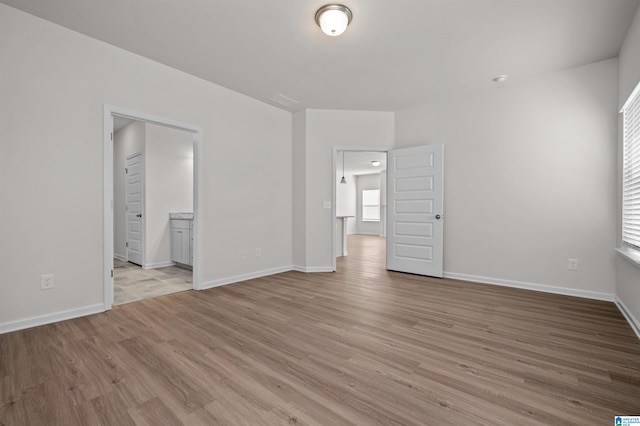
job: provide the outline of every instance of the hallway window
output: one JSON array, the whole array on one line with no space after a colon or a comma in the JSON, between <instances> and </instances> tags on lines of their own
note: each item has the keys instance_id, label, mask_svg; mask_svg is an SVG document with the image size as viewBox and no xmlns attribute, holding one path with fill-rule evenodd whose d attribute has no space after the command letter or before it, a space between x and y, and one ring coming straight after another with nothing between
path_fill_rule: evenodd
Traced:
<instances>
[{"instance_id":1,"label":"hallway window","mask_svg":"<svg viewBox=\"0 0 640 426\"><path fill-rule=\"evenodd\" d=\"M374 190L362 190L362 221L371 221L380 222L380 192L379 188Z\"/></svg>"}]
</instances>

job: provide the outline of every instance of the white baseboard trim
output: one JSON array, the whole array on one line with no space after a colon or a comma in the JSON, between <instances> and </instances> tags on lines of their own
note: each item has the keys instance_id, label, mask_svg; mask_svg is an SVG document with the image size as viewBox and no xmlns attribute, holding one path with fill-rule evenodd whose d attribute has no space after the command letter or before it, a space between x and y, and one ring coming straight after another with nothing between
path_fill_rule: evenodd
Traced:
<instances>
[{"instance_id":1,"label":"white baseboard trim","mask_svg":"<svg viewBox=\"0 0 640 426\"><path fill-rule=\"evenodd\" d=\"M284 267L279 267L267 269L245 274L238 275L206 282L202 283L202 287L197 290L203 290L239 282L262 277L276 274L290 271L294 268L291 266L282 266Z\"/></svg>"},{"instance_id":2,"label":"white baseboard trim","mask_svg":"<svg viewBox=\"0 0 640 426\"><path fill-rule=\"evenodd\" d=\"M612 293L605 293L574 289L549 285L509 280L471 275L448 272L444 272L443 277L448 278L490 284L501 286L517 288L578 297L614 302L616 296Z\"/></svg>"},{"instance_id":3,"label":"white baseboard trim","mask_svg":"<svg viewBox=\"0 0 640 426\"><path fill-rule=\"evenodd\" d=\"M290 269L292 270L300 272L309 273L319 273L334 272L333 268L331 267L308 267L296 265L295 265Z\"/></svg>"},{"instance_id":4,"label":"white baseboard trim","mask_svg":"<svg viewBox=\"0 0 640 426\"><path fill-rule=\"evenodd\" d=\"M79 308L62 311L13 321L5 323L0 323L0 334L2 334L38 326L57 322L84 316L104 312L104 304L100 303Z\"/></svg>"},{"instance_id":5,"label":"white baseboard trim","mask_svg":"<svg viewBox=\"0 0 640 426\"><path fill-rule=\"evenodd\" d=\"M122 261L127 262L127 258L125 256L115 253L114 254L114 258L115 258Z\"/></svg>"},{"instance_id":6,"label":"white baseboard trim","mask_svg":"<svg viewBox=\"0 0 640 426\"><path fill-rule=\"evenodd\" d=\"M631 312L622 301L616 295L615 299L615 303L620 311L628 322L638 338L640 340L640 322Z\"/></svg>"},{"instance_id":7,"label":"white baseboard trim","mask_svg":"<svg viewBox=\"0 0 640 426\"><path fill-rule=\"evenodd\" d=\"M150 263L142 265L143 270L144 269L152 269L165 267L174 266L175 264L174 262L170 261L165 261L163 262Z\"/></svg>"}]
</instances>

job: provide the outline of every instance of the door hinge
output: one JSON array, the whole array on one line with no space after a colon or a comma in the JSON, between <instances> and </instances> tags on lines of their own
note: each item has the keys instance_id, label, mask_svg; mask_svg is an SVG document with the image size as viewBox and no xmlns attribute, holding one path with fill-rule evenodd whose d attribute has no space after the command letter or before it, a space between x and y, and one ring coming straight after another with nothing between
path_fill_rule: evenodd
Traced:
<instances>
[{"instance_id":1,"label":"door hinge","mask_svg":"<svg viewBox=\"0 0 640 426\"><path fill-rule=\"evenodd\" d=\"M128 247L128 242L126 242L126 247Z\"/></svg>"},{"instance_id":2,"label":"door hinge","mask_svg":"<svg viewBox=\"0 0 640 426\"><path fill-rule=\"evenodd\" d=\"M111 140L112 142L113 140L113 133L110 134Z\"/></svg>"},{"instance_id":3,"label":"door hinge","mask_svg":"<svg viewBox=\"0 0 640 426\"><path fill-rule=\"evenodd\" d=\"M128 211L128 205L125 205L125 211Z\"/></svg>"},{"instance_id":4,"label":"door hinge","mask_svg":"<svg viewBox=\"0 0 640 426\"><path fill-rule=\"evenodd\" d=\"M112 268L111 270L111 278L115 277L114 276L114 272Z\"/></svg>"},{"instance_id":5,"label":"door hinge","mask_svg":"<svg viewBox=\"0 0 640 426\"><path fill-rule=\"evenodd\" d=\"M128 168L125 168L125 173L128 173Z\"/></svg>"}]
</instances>

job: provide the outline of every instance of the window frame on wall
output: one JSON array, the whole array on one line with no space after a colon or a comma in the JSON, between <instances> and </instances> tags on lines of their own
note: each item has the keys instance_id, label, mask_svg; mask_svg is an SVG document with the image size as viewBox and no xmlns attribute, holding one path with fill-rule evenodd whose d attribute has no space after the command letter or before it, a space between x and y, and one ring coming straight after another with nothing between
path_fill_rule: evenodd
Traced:
<instances>
[{"instance_id":1,"label":"window frame on wall","mask_svg":"<svg viewBox=\"0 0 640 426\"><path fill-rule=\"evenodd\" d=\"M366 222L380 222L380 189L366 189L361 191L361 221ZM378 215L369 216L365 216L365 211L373 213L374 211ZM365 199L367 199L367 204L365 204ZM377 199L377 203L372 202ZM378 195L374 195L375 192Z\"/></svg>"},{"instance_id":2,"label":"window frame on wall","mask_svg":"<svg viewBox=\"0 0 640 426\"><path fill-rule=\"evenodd\" d=\"M640 254L640 81L626 101L620 111L623 115L623 136L622 141L623 147L622 170L622 190L621 203L622 217L621 236L623 249L630 250L636 254Z\"/></svg>"}]
</instances>

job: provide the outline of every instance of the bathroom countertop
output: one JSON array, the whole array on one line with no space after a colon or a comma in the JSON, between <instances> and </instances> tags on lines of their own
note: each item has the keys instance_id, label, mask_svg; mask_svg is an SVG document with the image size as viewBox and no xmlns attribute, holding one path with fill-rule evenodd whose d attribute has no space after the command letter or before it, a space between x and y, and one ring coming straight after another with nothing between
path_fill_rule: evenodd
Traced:
<instances>
[{"instance_id":1,"label":"bathroom countertop","mask_svg":"<svg viewBox=\"0 0 640 426\"><path fill-rule=\"evenodd\" d=\"M193 213L191 212L175 212L169 214L171 220L172 219L194 220L193 219Z\"/></svg>"}]
</instances>

